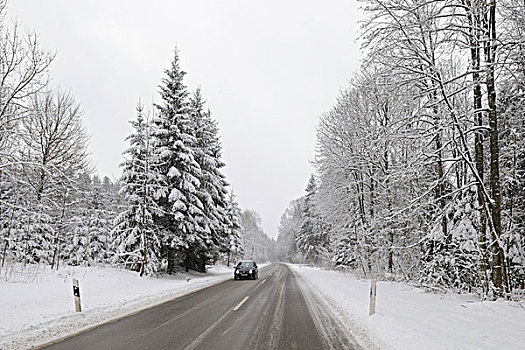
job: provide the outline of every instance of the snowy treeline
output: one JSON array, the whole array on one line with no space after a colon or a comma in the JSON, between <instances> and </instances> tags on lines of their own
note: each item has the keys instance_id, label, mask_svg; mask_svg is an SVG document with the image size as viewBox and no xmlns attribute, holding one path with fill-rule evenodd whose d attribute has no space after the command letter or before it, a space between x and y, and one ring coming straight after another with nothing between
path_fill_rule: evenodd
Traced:
<instances>
[{"instance_id":1,"label":"snowy treeline","mask_svg":"<svg viewBox=\"0 0 525 350\"><path fill-rule=\"evenodd\" d=\"M127 207L116 219L115 241L118 248L118 260L141 273L152 273L165 269L171 274L178 265L204 272L206 264L217 260L220 255L238 255L242 253L237 205L231 195L228 199L227 183L221 169L224 165L221 159L221 146L216 122L206 108L199 89L190 95L182 80L185 74L180 67L179 55L176 51L170 68L165 71L166 75L160 86L161 103L154 105L151 113L145 112L142 106L138 105L136 121L132 122L134 133L128 137L130 146L125 152L127 159L122 165L123 171L121 192L126 196Z\"/></svg>"},{"instance_id":2,"label":"snowy treeline","mask_svg":"<svg viewBox=\"0 0 525 350\"><path fill-rule=\"evenodd\" d=\"M240 230L241 244L244 248L244 258L250 259L254 259L259 262L276 261L275 252L275 241L267 236L262 227L262 220L260 216L256 211L249 209L242 211L240 215Z\"/></svg>"},{"instance_id":3,"label":"snowy treeline","mask_svg":"<svg viewBox=\"0 0 525 350\"><path fill-rule=\"evenodd\" d=\"M2 270L11 262L20 262L24 264L49 264L53 268L62 263L74 265L100 263L108 263L113 255L112 236L113 220L122 201L118 194L118 188L107 176L102 179L91 175L92 170L88 161L88 138L81 121L82 113L79 105L70 93L53 89L48 83L48 70L54 56L39 48L36 34L23 31L18 24L8 25L5 19L6 1L0 1L0 254Z\"/></svg>"},{"instance_id":4,"label":"snowy treeline","mask_svg":"<svg viewBox=\"0 0 525 350\"><path fill-rule=\"evenodd\" d=\"M87 158L87 135L82 125L80 108L71 95L67 92L52 89L48 84L48 69L53 59L53 55L41 49L38 44L36 34L23 31L17 23L9 25L5 19L6 1L2 0L0 4L0 197L1 263L3 267L9 259L28 263L46 263L57 265L59 259L75 262L106 258L99 247L107 244L107 237L100 234L98 229L105 224L99 220L99 208L96 202L103 199L94 197L94 187L110 186L106 181L85 177L90 170ZM82 233L78 232L77 222L85 222ZM96 237L90 242L84 240L89 235ZM63 244L66 239L68 243L67 249ZM112 210L110 205L103 210Z\"/></svg>"},{"instance_id":5,"label":"snowy treeline","mask_svg":"<svg viewBox=\"0 0 525 350\"><path fill-rule=\"evenodd\" d=\"M18 23L8 25L5 16L7 1L0 0L0 257L2 270L11 262L20 262L24 264L49 264L53 268L62 263L76 265L81 264L108 263L113 255L112 238L112 222L122 201L118 194L118 188L107 176L102 179L90 175L92 171L88 161L88 138L81 121L82 113L79 105L70 93L53 89L48 83L48 70L54 56L39 47L36 34L21 30Z\"/></svg>"},{"instance_id":6,"label":"snowy treeline","mask_svg":"<svg viewBox=\"0 0 525 350\"><path fill-rule=\"evenodd\" d=\"M306 194L298 199L291 201L288 207L282 215L278 229L278 236L276 246L276 252L277 258L281 261L288 261L296 263L308 263L326 266L332 265L332 255L337 253L330 245L329 231L324 226L323 222L318 215L317 202L317 182L313 174L310 178L306 188Z\"/></svg>"},{"instance_id":7,"label":"snowy treeline","mask_svg":"<svg viewBox=\"0 0 525 350\"><path fill-rule=\"evenodd\" d=\"M363 26L365 63L348 87L343 90L332 108L322 116L317 129L316 175L308 184L306 196L291 204L281 223L281 241L290 241L290 231L294 238L286 253L290 259L297 250L310 262L327 262L356 269L364 275L397 276L423 284L461 291L475 291L484 296L510 296L514 289L524 288L525 270L525 5L522 1L443 1L431 2L411 1L363 0L368 17Z\"/></svg>"}]
</instances>

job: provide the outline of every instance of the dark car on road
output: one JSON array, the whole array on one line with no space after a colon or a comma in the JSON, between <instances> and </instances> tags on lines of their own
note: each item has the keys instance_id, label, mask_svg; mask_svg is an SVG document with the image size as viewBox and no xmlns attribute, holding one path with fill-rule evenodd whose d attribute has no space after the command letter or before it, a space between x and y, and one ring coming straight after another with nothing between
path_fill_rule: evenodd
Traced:
<instances>
[{"instance_id":1,"label":"dark car on road","mask_svg":"<svg viewBox=\"0 0 525 350\"><path fill-rule=\"evenodd\" d=\"M244 261L239 261L235 267L234 274L234 280L240 279L243 278L257 279L258 277L258 268L256 263L252 260L242 260Z\"/></svg>"}]
</instances>

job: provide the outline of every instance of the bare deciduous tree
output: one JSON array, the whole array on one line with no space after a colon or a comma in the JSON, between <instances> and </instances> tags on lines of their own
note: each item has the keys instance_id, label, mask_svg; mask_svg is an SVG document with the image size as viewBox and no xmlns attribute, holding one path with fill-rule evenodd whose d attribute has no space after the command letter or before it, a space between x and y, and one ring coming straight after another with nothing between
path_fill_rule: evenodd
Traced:
<instances>
[{"instance_id":1,"label":"bare deciduous tree","mask_svg":"<svg viewBox=\"0 0 525 350\"><path fill-rule=\"evenodd\" d=\"M77 175L89 171L89 166L87 145L88 139L87 134L82 124L80 107L68 92L46 92L33 97L31 103L31 110L28 116L23 121L23 135L20 155L24 162L25 175L28 183L34 190L38 201L42 200L42 195L52 195L48 192L57 185L61 185L69 181L73 181Z\"/></svg>"},{"instance_id":2,"label":"bare deciduous tree","mask_svg":"<svg viewBox=\"0 0 525 350\"><path fill-rule=\"evenodd\" d=\"M22 33L17 22L10 26L5 25L5 11L7 4L7 0L0 0L0 7L0 170L16 161L13 150L13 137L19 133L18 127L20 120L27 115L28 98L40 91L47 85L47 72L54 56L39 47L38 42L38 36L34 33Z\"/></svg>"}]
</instances>

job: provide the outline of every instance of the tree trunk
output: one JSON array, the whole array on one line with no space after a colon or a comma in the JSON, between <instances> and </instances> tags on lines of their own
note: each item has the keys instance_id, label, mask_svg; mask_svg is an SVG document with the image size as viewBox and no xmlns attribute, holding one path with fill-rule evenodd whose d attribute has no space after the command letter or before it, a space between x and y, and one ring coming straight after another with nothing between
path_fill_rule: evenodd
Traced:
<instances>
[{"instance_id":1,"label":"tree trunk","mask_svg":"<svg viewBox=\"0 0 525 350\"><path fill-rule=\"evenodd\" d=\"M6 259L7 249L9 245L9 241L12 224L14 213L14 208L12 208L11 217L10 215L9 225L7 229L7 232L4 239L5 242L4 245L1 268L2 267L3 269Z\"/></svg>"},{"instance_id":2,"label":"tree trunk","mask_svg":"<svg viewBox=\"0 0 525 350\"><path fill-rule=\"evenodd\" d=\"M475 125L479 128L475 133L475 156L476 170L478 174L477 191L477 196L480 221L478 243L481 254L480 269L484 294L488 293L487 266L487 250L486 231L487 227L486 208L485 198L483 189L484 173L484 135L482 129L483 121L481 79L479 71L480 67L481 57L480 48L482 44L480 30L481 26L480 9L471 2L473 1L468 1L466 5L470 8L468 13L469 27L469 39L472 69L473 91L473 99L474 119Z\"/></svg>"},{"instance_id":3,"label":"tree trunk","mask_svg":"<svg viewBox=\"0 0 525 350\"><path fill-rule=\"evenodd\" d=\"M55 248L53 254L51 266L52 271L55 266L55 259L57 259L58 253L58 249L60 240L60 236L63 223L65 216L66 205L67 197L67 189L64 195L64 197L62 211L58 226L57 227L57 233L55 237L55 243L54 241ZM58 267L58 262L57 264L57 269Z\"/></svg>"},{"instance_id":4,"label":"tree trunk","mask_svg":"<svg viewBox=\"0 0 525 350\"><path fill-rule=\"evenodd\" d=\"M206 258L204 257L200 257L199 260L199 272L204 273L206 272Z\"/></svg>"},{"instance_id":5,"label":"tree trunk","mask_svg":"<svg viewBox=\"0 0 525 350\"><path fill-rule=\"evenodd\" d=\"M435 141L437 159L436 166L436 170L438 179L438 183L436 187L436 201L438 199L442 217L441 221L442 231L445 238L448 244L447 216L446 218L445 211L446 203L445 196L444 175L444 171L442 151L443 146L442 141L441 131L439 127L437 112L436 110L436 115L434 118L436 132Z\"/></svg>"},{"instance_id":6,"label":"tree trunk","mask_svg":"<svg viewBox=\"0 0 525 350\"><path fill-rule=\"evenodd\" d=\"M53 270L55 266L55 260L57 256L58 246L59 236L59 232L58 232L55 237L55 239L54 243L55 247L53 253L51 265L51 270Z\"/></svg>"},{"instance_id":7,"label":"tree trunk","mask_svg":"<svg viewBox=\"0 0 525 350\"><path fill-rule=\"evenodd\" d=\"M86 241L84 248L85 252L84 253L84 264L85 266L89 266L90 258L89 248L89 244L91 239L91 234L92 230L91 223L92 220L90 219L87 226ZM92 209L91 216L92 217L94 217L94 209Z\"/></svg>"},{"instance_id":8,"label":"tree trunk","mask_svg":"<svg viewBox=\"0 0 525 350\"><path fill-rule=\"evenodd\" d=\"M390 161L392 158L392 163L394 162L393 158L389 157L389 141L387 137L385 137L385 141L383 154L384 160L384 167L385 183L387 199L387 204L388 212L391 219L393 217L392 200L393 200L392 195L389 176L390 176ZM392 275L394 273L393 262L393 258L394 234L392 221L388 226L388 236L389 240L388 253L388 260L387 264L388 270ZM382 107L383 116L382 125L384 129L389 128L389 107L388 103L384 103Z\"/></svg>"},{"instance_id":9,"label":"tree trunk","mask_svg":"<svg viewBox=\"0 0 525 350\"><path fill-rule=\"evenodd\" d=\"M497 47L496 26L496 0L490 0L487 16L486 28L487 39L485 45L485 53L487 65L486 82L489 113L488 112L490 131L490 184L492 200L493 200L491 207L492 225L491 235L492 239L491 245L492 249L492 280L495 291L495 296L501 296L508 293L508 288L504 253L499 240L502 234L501 219L501 195L499 165L498 120L496 105L495 70L496 51Z\"/></svg>"},{"instance_id":10,"label":"tree trunk","mask_svg":"<svg viewBox=\"0 0 525 350\"><path fill-rule=\"evenodd\" d=\"M143 193L142 214L141 220L142 246L142 250L143 254L141 266L140 271L140 277L144 276L145 271L145 267L147 263L147 240L145 226L145 220L146 200L147 202L146 193L146 184L144 181L143 188Z\"/></svg>"},{"instance_id":11,"label":"tree trunk","mask_svg":"<svg viewBox=\"0 0 525 350\"><path fill-rule=\"evenodd\" d=\"M186 272L190 272L189 271L192 266L192 255L189 250L188 252L187 250L184 262L185 270Z\"/></svg>"},{"instance_id":12,"label":"tree trunk","mask_svg":"<svg viewBox=\"0 0 525 350\"><path fill-rule=\"evenodd\" d=\"M370 200L369 213L370 218L372 221L374 217L375 197L375 192L373 176L371 169L370 171L370 182L369 187L370 185L369 202Z\"/></svg>"},{"instance_id":13,"label":"tree trunk","mask_svg":"<svg viewBox=\"0 0 525 350\"><path fill-rule=\"evenodd\" d=\"M170 247L168 247L167 252L167 260L168 264L167 269L167 273L171 275L172 274L173 274L175 268L174 253L174 249ZM188 271L187 269L186 271Z\"/></svg>"}]
</instances>

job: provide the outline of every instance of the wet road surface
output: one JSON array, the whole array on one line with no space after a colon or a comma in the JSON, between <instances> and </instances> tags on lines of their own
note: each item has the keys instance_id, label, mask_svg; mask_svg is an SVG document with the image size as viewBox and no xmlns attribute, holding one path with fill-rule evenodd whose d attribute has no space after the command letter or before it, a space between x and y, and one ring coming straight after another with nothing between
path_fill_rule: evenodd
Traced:
<instances>
[{"instance_id":1,"label":"wet road surface","mask_svg":"<svg viewBox=\"0 0 525 350\"><path fill-rule=\"evenodd\" d=\"M259 279L234 281L233 279L173 300L121 319L68 338L60 342L45 346L46 349L243 349L360 349L351 335L332 314L322 301L312 292L308 286L284 264L274 264L259 269Z\"/></svg>"}]
</instances>

